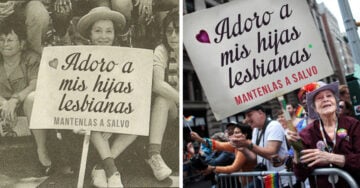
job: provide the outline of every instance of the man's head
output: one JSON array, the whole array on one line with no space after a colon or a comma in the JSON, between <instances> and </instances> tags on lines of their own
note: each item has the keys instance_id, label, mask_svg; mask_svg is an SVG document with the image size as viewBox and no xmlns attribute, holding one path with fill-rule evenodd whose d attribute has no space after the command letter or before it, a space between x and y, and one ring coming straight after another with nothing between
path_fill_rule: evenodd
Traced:
<instances>
[{"instance_id":1,"label":"man's head","mask_svg":"<svg viewBox=\"0 0 360 188\"><path fill-rule=\"evenodd\" d=\"M253 128L257 128L262 129L266 120L266 114L264 108L260 105L253 107L249 109L244 112L247 120L247 124L248 124Z\"/></svg>"},{"instance_id":2,"label":"man's head","mask_svg":"<svg viewBox=\"0 0 360 188\"><path fill-rule=\"evenodd\" d=\"M234 134L234 130L237 125L237 123L235 122L228 122L230 123L226 124L226 128L225 133L227 137L229 137L233 135Z\"/></svg>"},{"instance_id":3,"label":"man's head","mask_svg":"<svg viewBox=\"0 0 360 188\"><path fill-rule=\"evenodd\" d=\"M286 110L289 112L290 116L294 116L295 114L295 109L296 111L295 106L296 105L289 103L291 104L287 104L286 106Z\"/></svg>"}]
</instances>

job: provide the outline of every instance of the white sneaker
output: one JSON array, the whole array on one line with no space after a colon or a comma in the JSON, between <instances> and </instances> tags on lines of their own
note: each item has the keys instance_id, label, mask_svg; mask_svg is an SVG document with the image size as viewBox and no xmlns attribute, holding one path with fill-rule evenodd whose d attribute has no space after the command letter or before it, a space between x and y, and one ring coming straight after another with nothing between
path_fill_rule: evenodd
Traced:
<instances>
[{"instance_id":1,"label":"white sneaker","mask_svg":"<svg viewBox=\"0 0 360 188\"><path fill-rule=\"evenodd\" d=\"M106 176L105 171L104 169L96 169L94 165L94 169L93 167L91 174L93 187L94 186L100 188L104 188L104 187L106 188L108 184L107 185L107 180Z\"/></svg>"},{"instance_id":2,"label":"white sneaker","mask_svg":"<svg viewBox=\"0 0 360 188\"><path fill-rule=\"evenodd\" d=\"M112 188L117 188L124 187L121 181L121 177L119 172L115 172L112 176L107 179L108 185L107 183L107 187Z\"/></svg>"},{"instance_id":3,"label":"white sneaker","mask_svg":"<svg viewBox=\"0 0 360 188\"><path fill-rule=\"evenodd\" d=\"M155 154L148 160L145 161L149 164L153 171L154 176L160 181L164 180L165 179L171 175L172 171L165 163L162 158L159 154Z\"/></svg>"}]
</instances>

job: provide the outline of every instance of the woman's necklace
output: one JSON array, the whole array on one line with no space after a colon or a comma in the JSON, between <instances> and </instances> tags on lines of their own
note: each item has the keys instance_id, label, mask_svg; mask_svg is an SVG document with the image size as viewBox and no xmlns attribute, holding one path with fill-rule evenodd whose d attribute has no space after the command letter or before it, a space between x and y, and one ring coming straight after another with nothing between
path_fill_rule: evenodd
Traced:
<instances>
[{"instance_id":1,"label":"woman's necklace","mask_svg":"<svg viewBox=\"0 0 360 188\"><path fill-rule=\"evenodd\" d=\"M325 146L327 149L329 153L333 153L336 143L336 132L338 128L338 120L336 120L336 124L335 126L334 133L332 141L333 142L333 146L332 148L328 145L325 135L321 119L320 121L320 125L319 123L320 129L320 130ZM329 175L328 180L330 183L335 184L338 182L339 178L337 175ZM334 167L333 166L330 162L330 167Z\"/></svg>"}]
</instances>

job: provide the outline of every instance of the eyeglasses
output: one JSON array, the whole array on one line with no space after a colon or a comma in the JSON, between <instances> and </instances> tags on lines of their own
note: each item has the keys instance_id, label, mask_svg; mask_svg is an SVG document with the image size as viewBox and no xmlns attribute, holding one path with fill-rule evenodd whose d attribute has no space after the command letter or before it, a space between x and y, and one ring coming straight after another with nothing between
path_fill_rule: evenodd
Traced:
<instances>
[{"instance_id":1,"label":"eyeglasses","mask_svg":"<svg viewBox=\"0 0 360 188\"><path fill-rule=\"evenodd\" d=\"M169 27L171 28L166 29L166 34L168 35L172 35L175 30L176 35L177 34L179 34L179 28L178 27L174 28Z\"/></svg>"},{"instance_id":2,"label":"eyeglasses","mask_svg":"<svg viewBox=\"0 0 360 188\"><path fill-rule=\"evenodd\" d=\"M6 42L7 43L19 42L18 41L18 39L14 39L10 38L0 37L0 43L3 44Z\"/></svg>"}]
</instances>

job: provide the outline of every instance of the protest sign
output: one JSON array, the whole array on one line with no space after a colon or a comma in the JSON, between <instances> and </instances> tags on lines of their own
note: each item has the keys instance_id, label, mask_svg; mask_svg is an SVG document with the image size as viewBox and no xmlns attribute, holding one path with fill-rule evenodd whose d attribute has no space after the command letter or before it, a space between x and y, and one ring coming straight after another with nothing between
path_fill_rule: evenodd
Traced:
<instances>
[{"instance_id":1,"label":"protest sign","mask_svg":"<svg viewBox=\"0 0 360 188\"><path fill-rule=\"evenodd\" d=\"M35 99L30 124L30 129L81 129L107 132L145 135L149 135L149 126L152 80L153 54L151 50L117 47L72 46L70 47L48 47L44 49L40 65L35 95Z\"/></svg>"},{"instance_id":2,"label":"protest sign","mask_svg":"<svg viewBox=\"0 0 360 188\"><path fill-rule=\"evenodd\" d=\"M319 33L315 25L306 1L290 0L286 1L272 0L243 0L234 1L208 9L189 14L184 16L184 44L195 69L213 112L217 120L227 117L282 95L309 83L334 74Z\"/></svg>"}]
</instances>

